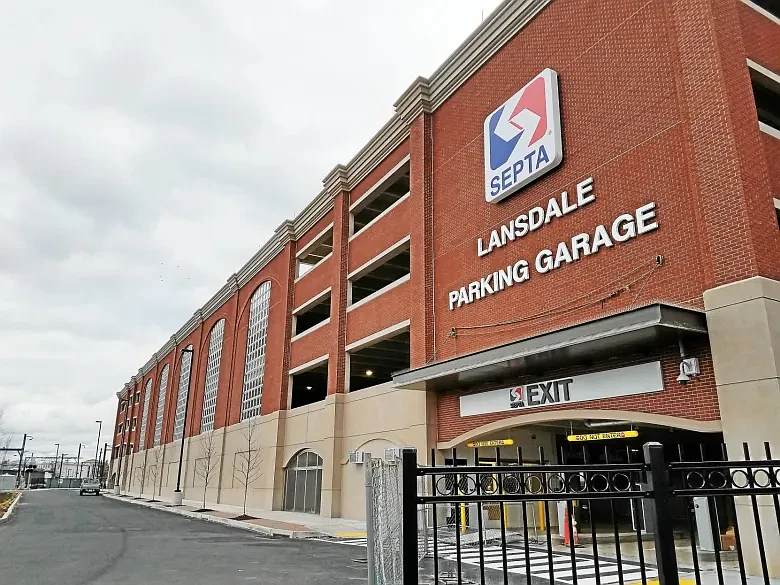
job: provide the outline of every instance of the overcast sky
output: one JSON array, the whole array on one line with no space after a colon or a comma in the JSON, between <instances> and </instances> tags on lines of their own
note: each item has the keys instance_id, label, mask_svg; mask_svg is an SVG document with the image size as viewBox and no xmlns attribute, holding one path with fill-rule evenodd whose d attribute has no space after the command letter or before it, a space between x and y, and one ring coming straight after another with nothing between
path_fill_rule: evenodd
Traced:
<instances>
[{"instance_id":1,"label":"overcast sky","mask_svg":"<svg viewBox=\"0 0 780 585\"><path fill-rule=\"evenodd\" d=\"M321 188L321 180L336 163L346 163L392 115L392 104L417 75L429 75L497 5L499 0L255 0L81 1L76 2L0 0L0 274L0 409L5 409L5 427L20 443L22 432L35 436L27 449L39 455L60 451L75 454L80 441L94 457L98 419L105 421L102 441L111 441L117 391L151 356L256 250L285 218L292 218Z\"/></svg>"}]
</instances>

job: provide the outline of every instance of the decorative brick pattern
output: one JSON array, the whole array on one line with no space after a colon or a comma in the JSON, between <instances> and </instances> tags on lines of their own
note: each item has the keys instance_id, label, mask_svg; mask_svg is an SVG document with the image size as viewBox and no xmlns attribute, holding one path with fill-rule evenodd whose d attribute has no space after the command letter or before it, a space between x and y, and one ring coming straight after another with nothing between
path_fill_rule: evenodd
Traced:
<instances>
[{"instance_id":1,"label":"decorative brick pattern","mask_svg":"<svg viewBox=\"0 0 780 585\"><path fill-rule=\"evenodd\" d=\"M336 198L334 206L334 239L333 243L334 255L333 259L339 271L334 274L331 299L331 321L330 330L332 334L329 354L328 373L328 394L344 393L346 361L344 352L347 321L346 311L348 292L347 274L349 258L349 193L342 191Z\"/></svg>"}]
</instances>

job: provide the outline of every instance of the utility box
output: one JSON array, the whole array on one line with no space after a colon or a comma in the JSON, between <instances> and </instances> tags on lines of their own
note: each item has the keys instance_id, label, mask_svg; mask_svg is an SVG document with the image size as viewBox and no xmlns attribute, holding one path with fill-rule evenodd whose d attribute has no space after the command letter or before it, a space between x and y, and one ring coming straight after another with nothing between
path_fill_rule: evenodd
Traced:
<instances>
[{"instance_id":1,"label":"utility box","mask_svg":"<svg viewBox=\"0 0 780 585\"><path fill-rule=\"evenodd\" d=\"M710 552L715 552L714 541L712 531L712 521L706 497L693 497L694 513L697 531L697 539L701 551Z\"/></svg>"}]
</instances>

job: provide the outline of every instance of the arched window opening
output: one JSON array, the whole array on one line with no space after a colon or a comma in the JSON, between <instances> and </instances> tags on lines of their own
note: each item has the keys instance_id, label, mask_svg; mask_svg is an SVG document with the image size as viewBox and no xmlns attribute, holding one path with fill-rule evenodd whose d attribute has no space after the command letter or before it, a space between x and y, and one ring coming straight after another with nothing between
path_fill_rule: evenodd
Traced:
<instances>
[{"instance_id":1,"label":"arched window opening","mask_svg":"<svg viewBox=\"0 0 780 585\"><path fill-rule=\"evenodd\" d=\"M187 395L189 388L189 381L191 369L193 352L192 354L193 345L189 344L182 353L175 415L174 424L173 440L176 441L182 439L186 414L186 409Z\"/></svg>"},{"instance_id":2,"label":"arched window opening","mask_svg":"<svg viewBox=\"0 0 780 585\"><path fill-rule=\"evenodd\" d=\"M319 514L320 510L322 483L322 473L323 461L321 457L311 450L305 450L298 453L291 461L285 469L285 475L284 510L308 513Z\"/></svg>"},{"instance_id":3,"label":"arched window opening","mask_svg":"<svg viewBox=\"0 0 780 585\"><path fill-rule=\"evenodd\" d=\"M143 403L142 418L139 439L139 450L144 450L146 445L145 436L148 416L149 404L151 397L152 381L150 378L146 383L144 389L144 396Z\"/></svg>"},{"instance_id":4,"label":"arched window opening","mask_svg":"<svg viewBox=\"0 0 780 585\"><path fill-rule=\"evenodd\" d=\"M219 380L220 367L224 334L225 320L221 319L213 327L210 334L205 382L204 397L200 433L214 429L214 422Z\"/></svg>"},{"instance_id":5,"label":"arched window opening","mask_svg":"<svg viewBox=\"0 0 780 585\"><path fill-rule=\"evenodd\" d=\"M271 281L264 281L252 295L250 303L244 378L243 383L241 405L241 420L260 415L266 351L266 346L271 287Z\"/></svg>"},{"instance_id":6,"label":"arched window opening","mask_svg":"<svg viewBox=\"0 0 780 585\"><path fill-rule=\"evenodd\" d=\"M166 399L167 387L169 375L169 365L166 364L163 369L160 377L160 381L156 415L154 441L153 445L158 446L161 440L163 417Z\"/></svg>"}]
</instances>

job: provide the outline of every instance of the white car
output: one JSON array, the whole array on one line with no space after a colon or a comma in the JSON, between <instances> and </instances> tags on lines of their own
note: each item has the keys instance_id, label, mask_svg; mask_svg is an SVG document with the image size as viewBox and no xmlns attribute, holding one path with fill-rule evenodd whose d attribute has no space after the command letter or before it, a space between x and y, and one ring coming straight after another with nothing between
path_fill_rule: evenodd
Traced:
<instances>
[{"instance_id":1,"label":"white car","mask_svg":"<svg viewBox=\"0 0 780 585\"><path fill-rule=\"evenodd\" d=\"M82 483L80 489L80 495L84 495L86 493L92 493L96 495L100 495L100 481L93 479L85 479Z\"/></svg>"}]
</instances>

